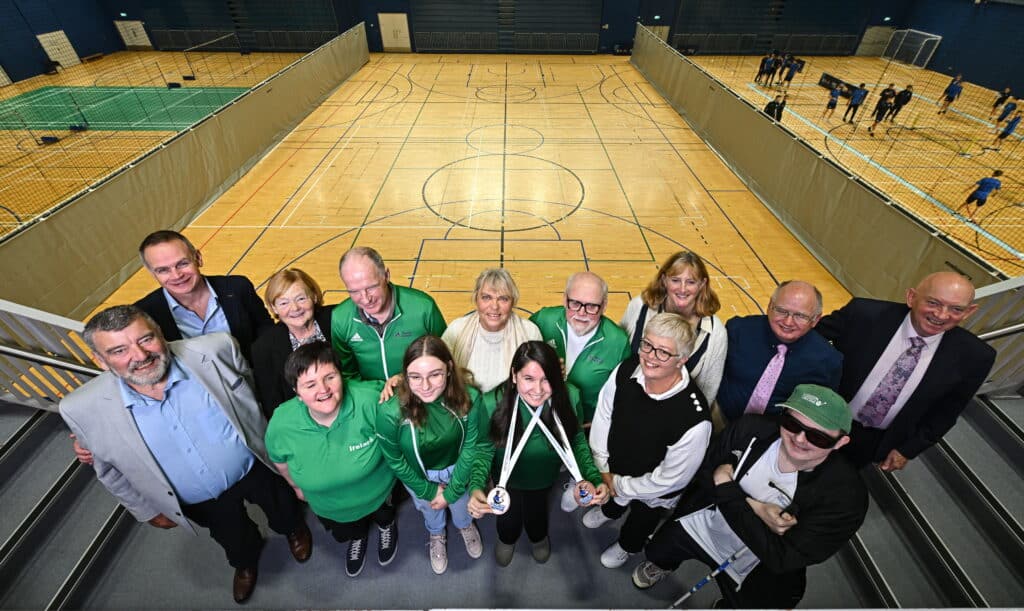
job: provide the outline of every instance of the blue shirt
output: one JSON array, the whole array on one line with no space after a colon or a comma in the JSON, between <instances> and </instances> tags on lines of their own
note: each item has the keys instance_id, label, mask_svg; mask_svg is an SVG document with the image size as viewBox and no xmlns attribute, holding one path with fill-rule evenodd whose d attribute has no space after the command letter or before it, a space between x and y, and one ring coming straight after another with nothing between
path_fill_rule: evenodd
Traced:
<instances>
[{"instance_id":1,"label":"blue shirt","mask_svg":"<svg viewBox=\"0 0 1024 611\"><path fill-rule=\"evenodd\" d=\"M184 338L190 338L216 332L232 333L223 309L219 304L219 300L209 281L204 278L210 293L207 309L205 316L201 317L176 301L165 288L163 292L176 325Z\"/></svg>"},{"instance_id":2,"label":"blue shirt","mask_svg":"<svg viewBox=\"0 0 1024 611\"><path fill-rule=\"evenodd\" d=\"M841 94L841 91L838 87L833 89L830 92L830 99L834 100L838 100Z\"/></svg>"},{"instance_id":3,"label":"blue shirt","mask_svg":"<svg viewBox=\"0 0 1024 611\"><path fill-rule=\"evenodd\" d=\"M183 503L194 504L217 497L247 474L256 459L221 408L202 384L175 360L171 360L163 401L147 397L137 392L121 380L120 385L122 398L149 450Z\"/></svg>"},{"instance_id":4,"label":"blue shirt","mask_svg":"<svg viewBox=\"0 0 1024 611\"><path fill-rule=\"evenodd\" d=\"M743 317L734 317L726 323L728 347L723 376L717 399L723 415L729 421L737 419L742 415L755 388L769 362L776 354L779 341L770 327L767 316L763 314ZM821 336L812 331L789 345L785 357L783 369L768 402L766 413L771 414L779 412L775 405L787 399L797 384L817 384L833 389L838 388L842 371L842 355Z\"/></svg>"},{"instance_id":5,"label":"blue shirt","mask_svg":"<svg viewBox=\"0 0 1024 611\"><path fill-rule=\"evenodd\" d=\"M1020 122L1022 118L1018 116L1010 120L1007 124L1002 133L1008 135L1012 133Z\"/></svg>"},{"instance_id":6,"label":"blue shirt","mask_svg":"<svg viewBox=\"0 0 1024 611\"><path fill-rule=\"evenodd\" d=\"M851 95L850 100L850 105L860 105L864 100L867 94L867 91L863 89L854 89Z\"/></svg>"},{"instance_id":7,"label":"blue shirt","mask_svg":"<svg viewBox=\"0 0 1024 611\"><path fill-rule=\"evenodd\" d=\"M975 184L979 186L973 193L981 199L985 199L993 191L1001 188L1001 182L997 179L993 177L987 177L980 180Z\"/></svg>"},{"instance_id":8,"label":"blue shirt","mask_svg":"<svg viewBox=\"0 0 1024 611\"><path fill-rule=\"evenodd\" d=\"M960 96L962 92L963 86L959 83L953 82L946 88L945 92L946 98L955 98Z\"/></svg>"}]
</instances>

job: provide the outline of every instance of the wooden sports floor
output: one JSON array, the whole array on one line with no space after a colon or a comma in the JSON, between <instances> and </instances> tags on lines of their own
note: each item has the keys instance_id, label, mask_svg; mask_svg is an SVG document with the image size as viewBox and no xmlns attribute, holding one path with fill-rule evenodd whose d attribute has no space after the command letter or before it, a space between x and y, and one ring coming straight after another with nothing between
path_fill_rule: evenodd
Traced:
<instances>
[{"instance_id":1,"label":"wooden sports floor","mask_svg":"<svg viewBox=\"0 0 1024 611\"><path fill-rule=\"evenodd\" d=\"M567 275L586 268L602 275L612 287L608 316L618 320L630 298L638 294L667 255L688 248L706 258L723 305L722 318L760 312L777 282L792 278L810 280L823 290L827 310L844 304L850 294L805 250L685 124L623 56L378 55L336 91L240 181L197 218L185 231L203 251L207 273L247 274L259 287L277 270L293 266L307 270L325 287L330 304L344 299L336 265L341 254L356 244L377 247L389 264L394 282L432 292L449 320L470 310L473 281L482 268L501 265L511 270L520 287L522 313L559 302ZM133 301L156 286L147 272L139 271L106 301L106 305Z\"/></svg>"},{"instance_id":2,"label":"wooden sports floor","mask_svg":"<svg viewBox=\"0 0 1024 611\"><path fill-rule=\"evenodd\" d=\"M996 92L966 82L963 93L944 116L937 114L939 101L951 78L947 75L877 58L861 57L809 57L806 66L790 85L783 124L823 153L860 176L942 232L986 259L989 263L1013 277L1024 273L1024 149L1021 129L1004 141L999 151L987 149L996 135L990 117ZM746 56L697 56L689 58L760 108L782 91L753 83L760 57ZM852 124L841 121L847 102L842 98L832 118L821 118L828 98L827 90L817 84L823 71L857 85L865 82L870 93ZM893 123L885 122L877 127L874 136L868 132L878 92L895 82L897 91L913 83L915 96ZM1004 171L1002 190L969 221L954 212L965 200L968 187L997 168Z\"/></svg>"}]
</instances>

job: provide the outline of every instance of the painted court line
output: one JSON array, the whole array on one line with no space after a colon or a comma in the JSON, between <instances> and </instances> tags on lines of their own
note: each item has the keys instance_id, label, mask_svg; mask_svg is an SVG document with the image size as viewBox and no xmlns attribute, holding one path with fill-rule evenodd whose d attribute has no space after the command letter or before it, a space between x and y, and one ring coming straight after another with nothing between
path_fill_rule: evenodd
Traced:
<instances>
[{"instance_id":1,"label":"painted court line","mask_svg":"<svg viewBox=\"0 0 1024 611\"><path fill-rule=\"evenodd\" d=\"M845 141L832 137L833 141L877 170L888 176L920 197L954 217L956 216L953 210L920 189L876 162L856 149L848 145ZM1010 254L1020 259L1024 259L1024 252L1017 251L1007 244L972 222L964 220L963 223ZM817 125L796 112L789 112L795 117L809 127L817 131L826 139L830 137L828 133ZM769 95L762 92L753 84L746 84L749 88L765 98L772 99Z\"/></svg>"}]
</instances>

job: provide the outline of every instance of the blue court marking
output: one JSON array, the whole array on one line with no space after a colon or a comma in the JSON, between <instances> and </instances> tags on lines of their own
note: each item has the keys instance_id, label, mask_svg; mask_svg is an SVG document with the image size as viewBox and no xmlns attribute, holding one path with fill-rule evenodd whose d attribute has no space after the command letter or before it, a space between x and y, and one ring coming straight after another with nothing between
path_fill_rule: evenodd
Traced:
<instances>
[{"instance_id":1,"label":"blue court marking","mask_svg":"<svg viewBox=\"0 0 1024 611\"><path fill-rule=\"evenodd\" d=\"M953 210L904 179L849 145L844 141L832 136L832 140L854 155L908 189L915 194L959 220L990 241L997 245L1010 254L1020 259L1024 259L1024 252L1018 251L1012 247L974 223L956 214ZM788 112L793 116L822 135L825 139L830 137L829 133L798 113L794 112ZM756 93L769 100L773 97L759 90L755 84L749 82L747 86Z\"/></svg>"}]
</instances>

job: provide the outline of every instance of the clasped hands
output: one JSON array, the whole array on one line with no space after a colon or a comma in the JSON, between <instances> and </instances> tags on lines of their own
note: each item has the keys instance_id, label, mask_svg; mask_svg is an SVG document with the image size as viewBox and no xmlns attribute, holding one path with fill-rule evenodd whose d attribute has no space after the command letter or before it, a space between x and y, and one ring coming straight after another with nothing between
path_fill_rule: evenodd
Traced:
<instances>
[{"instance_id":1,"label":"clasped hands","mask_svg":"<svg viewBox=\"0 0 1024 611\"><path fill-rule=\"evenodd\" d=\"M782 536L791 528L797 524L797 519L780 506L772 503L766 503L747 497L746 502L754 512L774 534ZM734 467L730 464L722 464L713 471L713 480L716 486L734 480Z\"/></svg>"}]
</instances>

